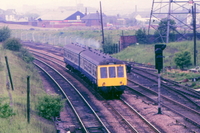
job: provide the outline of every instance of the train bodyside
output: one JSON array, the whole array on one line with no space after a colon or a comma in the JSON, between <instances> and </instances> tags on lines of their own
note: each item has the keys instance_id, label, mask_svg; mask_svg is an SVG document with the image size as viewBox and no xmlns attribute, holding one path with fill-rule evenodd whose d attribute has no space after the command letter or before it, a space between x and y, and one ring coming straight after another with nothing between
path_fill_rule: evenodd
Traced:
<instances>
[{"instance_id":1,"label":"train bodyside","mask_svg":"<svg viewBox=\"0 0 200 133\"><path fill-rule=\"evenodd\" d=\"M127 85L127 80L126 69L125 64L109 56L104 54L97 50L90 49L81 47L81 46L70 45L66 45L64 52L64 60L67 65L73 69L77 70L88 78L92 84L96 85L99 89L105 93L109 94L110 92L113 96L113 93L116 93L118 96L122 94L124 90L124 86Z\"/></svg>"}]
</instances>

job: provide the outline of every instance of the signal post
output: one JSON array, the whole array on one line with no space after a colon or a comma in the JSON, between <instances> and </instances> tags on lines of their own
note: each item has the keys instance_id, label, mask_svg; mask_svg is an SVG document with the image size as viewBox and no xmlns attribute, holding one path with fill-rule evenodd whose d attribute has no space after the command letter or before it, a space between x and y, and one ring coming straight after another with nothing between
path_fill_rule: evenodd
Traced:
<instances>
[{"instance_id":1,"label":"signal post","mask_svg":"<svg viewBox=\"0 0 200 133\"><path fill-rule=\"evenodd\" d=\"M161 99L160 101L161 97L161 75L160 73L162 68L163 70L163 51L166 47L166 44L155 44L155 67L158 71L158 114L162 114L161 109Z\"/></svg>"}]
</instances>

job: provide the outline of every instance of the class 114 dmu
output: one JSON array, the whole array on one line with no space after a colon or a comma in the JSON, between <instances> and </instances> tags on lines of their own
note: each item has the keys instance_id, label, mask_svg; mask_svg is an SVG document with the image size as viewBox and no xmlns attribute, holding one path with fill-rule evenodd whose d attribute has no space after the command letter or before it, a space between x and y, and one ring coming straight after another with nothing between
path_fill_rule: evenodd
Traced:
<instances>
[{"instance_id":1,"label":"class 114 dmu","mask_svg":"<svg viewBox=\"0 0 200 133\"><path fill-rule=\"evenodd\" d=\"M110 55L104 53L98 50L90 48L90 47L83 46L76 44L69 44L64 47L64 61L66 65L67 68L72 71L79 73L85 80L89 81L90 84L102 94L108 98L116 98L120 97L123 93L127 84L127 79L126 64L119 60L110 56Z\"/></svg>"}]
</instances>

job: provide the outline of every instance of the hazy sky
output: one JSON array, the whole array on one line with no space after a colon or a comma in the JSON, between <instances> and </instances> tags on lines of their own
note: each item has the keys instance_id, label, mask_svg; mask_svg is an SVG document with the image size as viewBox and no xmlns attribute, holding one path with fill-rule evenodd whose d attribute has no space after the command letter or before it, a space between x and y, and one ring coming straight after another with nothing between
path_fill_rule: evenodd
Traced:
<instances>
[{"instance_id":1,"label":"hazy sky","mask_svg":"<svg viewBox=\"0 0 200 133\"><path fill-rule=\"evenodd\" d=\"M30 5L38 7L42 8L40 7L44 6L45 8L50 7L48 8L53 8L57 6L76 6L77 3L83 3L85 7L89 7L88 6L97 8L98 10L99 8L99 4L100 0L15 0L4 0L4 2L1 2L0 7L1 9L20 8L24 5ZM101 2L103 10L113 10L118 11L118 12L132 9L134 12L135 8L135 4L136 5L138 10L142 9L149 8L152 6L152 0L101 0Z\"/></svg>"}]
</instances>

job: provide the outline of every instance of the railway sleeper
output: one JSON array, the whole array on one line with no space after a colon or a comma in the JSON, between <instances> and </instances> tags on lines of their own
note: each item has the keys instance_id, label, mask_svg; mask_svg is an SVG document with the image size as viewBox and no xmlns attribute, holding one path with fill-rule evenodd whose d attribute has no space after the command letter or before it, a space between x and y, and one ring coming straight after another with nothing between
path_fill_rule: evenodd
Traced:
<instances>
[{"instance_id":1,"label":"railway sleeper","mask_svg":"<svg viewBox=\"0 0 200 133\"><path fill-rule=\"evenodd\" d=\"M109 87L103 86L105 87L101 87L99 88L101 93L102 93L103 97L107 99L117 99L123 94L124 90L125 87L123 86L107 86Z\"/></svg>"}]
</instances>

